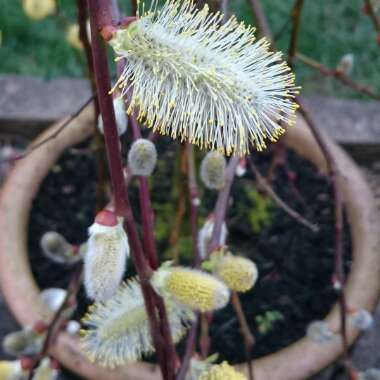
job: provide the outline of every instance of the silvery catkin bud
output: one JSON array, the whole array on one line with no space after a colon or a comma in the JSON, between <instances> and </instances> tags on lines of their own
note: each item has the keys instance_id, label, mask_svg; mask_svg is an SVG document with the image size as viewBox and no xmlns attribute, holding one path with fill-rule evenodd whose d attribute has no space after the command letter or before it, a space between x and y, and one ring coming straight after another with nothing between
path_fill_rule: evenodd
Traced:
<instances>
[{"instance_id":1,"label":"silvery catkin bud","mask_svg":"<svg viewBox=\"0 0 380 380\"><path fill-rule=\"evenodd\" d=\"M333 339L335 335L330 329L327 323L323 321L314 321L309 324L307 328L306 335L309 339L316 343L325 343L329 342Z\"/></svg>"},{"instance_id":2,"label":"silvery catkin bud","mask_svg":"<svg viewBox=\"0 0 380 380\"><path fill-rule=\"evenodd\" d=\"M128 164L132 174L140 176L147 176L151 175L155 167L157 160L157 153L155 145L150 141L146 139L141 138L133 142L130 149L128 153Z\"/></svg>"},{"instance_id":3,"label":"silvery catkin bud","mask_svg":"<svg viewBox=\"0 0 380 380\"><path fill-rule=\"evenodd\" d=\"M349 314L349 320L352 324L352 325L361 330L366 330L372 327L373 325L374 320L372 314L368 311L364 309L358 309Z\"/></svg>"},{"instance_id":4,"label":"silvery catkin bud","mask_svg":"<svg viewBox=\"0 0 380 380\"><path fill-rule=\"evenodd\" d=\"M203 226L199 231L198 238L198 248L201 260L207 258L207 252L209 244L211 240L214 227L214 217L212 213L207 219ZM225 245L228 233L228 230L225 222L223 222L220 237L218 242L218 246L223 246Z\"/></svg>"},{"instance_id":5,"label":"silvery catkin bud","mask_svg":"<svg viewBox=\"0 0 380 380\"><path fill-rule=\"evenodd\" d=\"M123 227L122 221L113 212L106 210L99 212L95 219L95 223L89 228L89 237L87 247L87 252L84 258L84 283L87 295L91 298L97 301L103 301L110 297L116 290L120 284L125 271L127 258L129 257L129 248L128 239Z\"/></svg>"},{"instance_id":6,"label":"silvery catkin bud","mask_svg":"<svg viewBox=\"0 0 380 380\"><path fill-rule=\"evenodd\" d=\"M212 151L207 153L203 159L201 163L200 172L200 178L207 188L211 189L220 190L224 187L225 183L225 179L226 163L225 157L220 153L216 151Z\"/></svg>"},{"instance_id":7,"label":"silvery catkin bud","mask_svg":"<svg viewBox=\"0 0 380 380\"><path fill-rule=\"evenodd\" d=\"M55 0L22 0L23 9L27 16L34 20L40 20L54 13L56 9L56 4Z\"/></svg>"},{"instance_id":8,"label":"silvery catkin bud","mask_svg":"<svg viewBox=\"0 0 380 380\"><path fill-rule=\"evenodd\" d=\"M75 246L71 245L67 241L62 235L54 231L50 231L43 234L41 238L40 243L42 250L46 257L57 263L67 264L74 263L78 261L82 258L83 251Z\"/></svg>"},{"instance_id":9,"label":"silvery catkin bud","mask_svg":"<svg viewBox=\"0 0 380 380\"><path fill-rule=\"evenodd\" d=\"M36 355L40 352L43 343L44 335L36 332L32 327L26 327L21 330L9 333L3 339L2 344L4 351L10 355L18 356L23 355Z\"/></svg>"},{"instance_id":10,"label":"silvery catkin bud","mask_svg":"<svg viewBox=\"0 0 380 380\"><path fill-rule=\"evenodd\" d=\"M128 124L128 120L125 109L125 105L124 101L122 97L116 97L113 101L115 116L118 133L119 136L123 135L126 132ZM101 114L99 114L98 121L98 128L101 133L104 134L104 125L103 120Z\"/></svg>"},{"instance_id":11,"label":"silvery catkin bud","mask_svg":"<svg viewBox=\"0 0 380 380\"><path fill-rule=\"evenodd\" d=\"M246 155L251 145L260 150L265 149L267 140L274 141L285 131L282 126L294 123L296 106L294 98L299 89L294 84L295 78L279 52L273 53L269 50L269 43L264 39L255 42L254 29L232 17L224 23L222 13L211 14L207 5L200 11L193 0L167 1L160 7L153 1L151 7L125 28L118 29L109 42L120 59L124 58L128 62L115 85L125 95L133 87L128 113L136 112L137 118L155 131L192 143L209 150L217 150L227 155Z\"/></svg>"},{"instance_id":12,"label":"silvery catkin bud","mask_svg":"<svg viewBox=\"0 0 380 380\"><path fill-rule=\"evenodd\" d=\"M352 71L354 64L354 55L350 53L349 54L345 54L341 59L339 63L336 68L336 70L337 72L345 75L349 75Z\"/></svg>"},{"instance_id":13,"label":"silvery catkin bud","mask_svg":"<svg viewBox=\"0 0 380 380\"><path fill-rule=\"evenodd\" d=\"M198 310L202 312L211 311L225 307L229 300L230 292L224 283L215 277L203 271L181 267L170 267L165 264L155 271L151 279L152 284L158 293L164 297L171 297L177 302L194 310Z\"/></svg>"}]
</instances>

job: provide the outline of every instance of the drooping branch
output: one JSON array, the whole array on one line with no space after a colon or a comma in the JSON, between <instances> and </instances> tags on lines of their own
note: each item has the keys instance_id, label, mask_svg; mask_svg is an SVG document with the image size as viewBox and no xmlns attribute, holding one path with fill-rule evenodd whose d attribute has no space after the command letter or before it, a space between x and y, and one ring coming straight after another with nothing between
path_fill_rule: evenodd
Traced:
<instances>
[{"instance_id":1,"label":"drooping branch","mask_svg":"<svg viewBox=\"0 0 380 380\"><path fill-rule=\"evenodd\" d=\"M292 66L297 50L301 16L304 3L304 0L295 0L295 3L293 7L291 12L292 24L291 36L290 41L288 53L288 62L290 66Z\"/></svg>"},{"instance_id":2,"label":"drooping branch","mask_svg":"<svg viewBox=\"0 0 380 380\"><path fill-rule=\"evenodd\" d=\"M296 57L299 61L315 70L319 71L323 75L326 77L333 77L344 85L359 93L363 94L372 98L376 100L380 100L380 94L375 94L374 90L360 83L354 81L342 72L335 69L332 69L315 60L300 53L296 53Z\"/></svg>"}]
</instances>

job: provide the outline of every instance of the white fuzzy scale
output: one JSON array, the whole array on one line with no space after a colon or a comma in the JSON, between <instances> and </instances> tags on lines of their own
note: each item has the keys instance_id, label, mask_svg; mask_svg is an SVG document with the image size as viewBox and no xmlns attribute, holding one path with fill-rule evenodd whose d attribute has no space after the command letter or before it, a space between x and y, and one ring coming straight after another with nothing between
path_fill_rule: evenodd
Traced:
<instances>
[{"instance_id":1,"label":"white fuzzy scale","mask_svg":"<svg viewBox=\"0 0 380 380\"><path fill-rule=\"evenodd\" d=\"M267 139L274 141L285 131L280 125L293 124L295 109L294 97L298 90L294 83L294 75L278 53L269 52L269 43L264 39L255 42L254 29L239 22L233 17L222 25L223 14L211 14L207 6L198 11L191 0L169 0L159 11L154 0L152 7L126 29L119 30L110 42L117 54L128 62L115 87L121 88L123 96L133 87L132 97L128 112L137 111L139 121L143 121L155 131L188 141L203 148L221 151L225 154L246 155L251 144L258 150L265 148Z\"/></svg>"}]
</instances>

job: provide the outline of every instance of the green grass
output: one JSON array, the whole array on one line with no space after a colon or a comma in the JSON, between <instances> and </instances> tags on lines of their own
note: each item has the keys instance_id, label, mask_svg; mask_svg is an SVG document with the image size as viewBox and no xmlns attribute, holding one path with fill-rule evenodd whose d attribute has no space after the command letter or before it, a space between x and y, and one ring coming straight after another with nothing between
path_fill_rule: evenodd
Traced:
<instances>
[{"instance_id":1,"label":"green grass","mask_svg":"<svg viewBox=\"0 0 380 380\"><path fill-rule=\"evenodd\" d=\"M41 21L32 21L24 15L21 6L21 0L0 0L0 29L2 33L2 45L0 49L0 73L8 73L27 74L50 78L61 76L72 76L76 77L85 75L84 56L68 45L64 37L65 23L75 21L75 0L61 0L59 4L63 17L58 18L53 16ZM356 60L352 76L356 80L376 88L380 93L380 47L376 44L373 26L369 18L360 12L362 0L306 0L302 16L301 33L299 40L299 51L331 67L336 66L341 56L347 53L354 53ZM278 34L277 43L279 49L286 52L289 44L289 26L284 28L289 22L289 15L294 0L262 0L274 35ZM296 64L297 81L304 87L305 91L316 90L324 93L353 96L352 92L330 80L321 80L319 75L300 64ZM230 0L231 9L239 18L249 23L254 24L247 0Z\"/></svg>"}]
</instances>

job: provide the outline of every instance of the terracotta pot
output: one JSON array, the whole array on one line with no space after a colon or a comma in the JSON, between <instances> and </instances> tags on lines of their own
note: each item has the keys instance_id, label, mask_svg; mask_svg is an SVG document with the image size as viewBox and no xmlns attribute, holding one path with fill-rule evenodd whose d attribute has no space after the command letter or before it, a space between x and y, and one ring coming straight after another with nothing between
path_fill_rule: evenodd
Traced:
<instances>
[{"instance_id":1,"label":"terracotta pot","mask_svg":"<svg viewBox=\"0 0 380 380\"><path fill-rule=\"evenodd\" d=\"M0 282L6 301L18 321L23 325L29 325L45 316L45 311L39 301L39 290L32 276L27 255L27 228L31 206L43 179L64 150L90 136L92 132L92 107L88 108L58 136L16 164L6 181L1 193L0 202ZM364 308L372 311L377 302L380 287L379 220L370 190L359 169L351 159L332 141L325 137L329 147L338 164L339 178L339 185L343 193L351 229L353 249L353 262L346 286L347 303L351 307ZM313 375L333 361L342 354L342 344L338 341L323 345L318 345L304 338L278 352L254 361L255 380L301 380ZM137 363L112 371L99 368L88 362L81 352L77 340L61 333L51 351L64 365L86 378L96 380L108 379L113 380L157 380L161 378L156 366L144 363ZM321 171L326 172L326 162L304 122L299 118L296 127L288 130L285 139L287 146L315 164ZM336 304L326 318L327 323L334 329L339 329L339 313ZM348 341L351 345L358 335L358 331L348 325ZM37 141L43 139L57 128L56 124L40 136ZM242 372L246 372L246 365L237 366Z\"/></svg>"}]
</instances>

